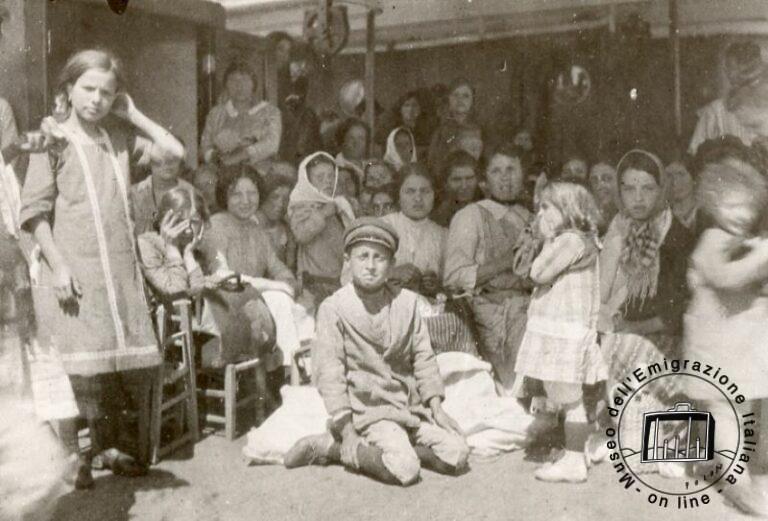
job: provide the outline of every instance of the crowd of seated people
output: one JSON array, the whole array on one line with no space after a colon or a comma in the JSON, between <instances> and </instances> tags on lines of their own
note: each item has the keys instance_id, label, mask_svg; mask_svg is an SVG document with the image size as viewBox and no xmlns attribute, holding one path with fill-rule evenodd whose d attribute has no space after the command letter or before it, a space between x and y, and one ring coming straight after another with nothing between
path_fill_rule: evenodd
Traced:
<instances>
[{"instance_id":1,"label":"crowd of seated people","mask_svg":"<svg viewBox=\"0 0 768 521\"><path fill-rule=\"evenodd\" d=\"M0 255L1 289L19 295L17 309L26 310L21 288L32 288L37 342L58 349L80 416L89 422L94 442L87 457L79 452L76 416L58 419L61 444L79 458L75 486L93 488L92 466L99 465L123 476L144 475L145 463L117 448L120 413L150 384L150 371L162 362L148 310L183 294L202 301L203 311L194 325L203 345L201 365L212 369L256 355L266 360L276 399L300 340L293 306L300 305L318 321L314 380L339 430L322 440L326 461L337 461L390 483L411 484L416 460L453 473L466 471L466 452L454 423L440 407L441 389L433 353L452 350L473 353L491 364L500 394L519 397L537 417L539 433L565 422L564 455L535 473L543 481L585 482L591 437L597 433L597 412L588 410L588 395L640 364L697 351L738 367L694 328L732 288L757 287L768 280L768 249L765 238L765 150L732 137L711 137L698 144L696 156L661 157L638 148L612 158L598 150L572 153L557 167L537 169L530 130L519 128L513 143L490 143L476 115L478 92L466 79L455 80L431 115L424 115L418 90L402 95L386 124L375 130L351 116L335 129L336 147L321 146L319 118L308 116L304 88L288 126L279 107L256 99L257 76L241 63L226 69L224 96L208 115L200 144L201 166L186 176L183 143L143 113L121 89L122 67L110 52L89 50L72 56L62 72L60 90L68 104L65 117L45 119L38 142L27 145L29 165L21 179L16 218L12 198L4 195L2 240L20 251L19 234L31 235L38 248L23 255ZM753 338L768 325L765 297L756 289L743 303L755 313L741 320ZM410 391L431 412L415 421L408 400L391 374L409 379ZM336 340L353 350L354 377L341 375ZM32 284L6 276L27 260L39 269ZM391 407L378 423L378 407L366 403L365 392L391 396ZM311 139L291 147L285 143L306 122L319 126ZM414 334L413 357L381 350L381 338L396 339L400 349L410 349L408 335ZM756 375L744 379L753 399L768 397L766 383ZM676 389L660 389L649 398L663 411ZM746 488L733 500L747 510L759 503ZM131 172L143 163L150 175L130 186ZM356 387L351 405L339 394L339 384ZM290 460L293 467L317 461L302 453ZM746 336L738 341L745 354L759 348ZM697 287L687 284L690 269L700 276ZM358 450L362 438L378 451ZM558 335L557 328L578 331L579 335ZM235 279L245 290L226 290ZM733 103L751 103L744 94Z\"/></svg>"}]
</instances>

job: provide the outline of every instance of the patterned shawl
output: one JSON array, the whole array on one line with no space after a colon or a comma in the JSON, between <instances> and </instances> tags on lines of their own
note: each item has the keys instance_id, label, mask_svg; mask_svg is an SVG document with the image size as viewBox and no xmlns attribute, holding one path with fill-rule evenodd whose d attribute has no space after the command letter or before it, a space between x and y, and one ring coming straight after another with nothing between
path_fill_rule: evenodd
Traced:
<instances>
[{"instance_id":1,"label":"patterned shawl","mask_svg":"<svg viewBox=\"0 0 768 521\"><path fill-rule=\"evenodd\" d=\"M604 303L613 303L607 307L615 314L620 306L654 297L657 293L660 264L660 248L672 223L672 213L669 207L668 198L670 183L660 159L652 153L638 149L633 149L623 156L617 166L617 170L621 169L621 164L629 155L640 154L649 157L658 167L661 190L651 217L644 221L638 221L630 217L620 198L619 201L619 212L612 222L604 240L604 249L601 258L601 289ZM621 176L617 176L617 182L621 182Z\"/></svg>"}]
</instances>

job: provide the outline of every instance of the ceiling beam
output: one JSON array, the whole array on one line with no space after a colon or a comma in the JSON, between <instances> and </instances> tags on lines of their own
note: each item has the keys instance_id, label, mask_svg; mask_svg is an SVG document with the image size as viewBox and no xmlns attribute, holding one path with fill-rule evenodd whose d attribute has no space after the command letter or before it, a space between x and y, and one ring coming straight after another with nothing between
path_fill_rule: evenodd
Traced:
<instances>
[{"instance_id":1,"label":"ceiling beam","mask_svg":"<svg viewBox=\"0 0 768 521\"><path fill-rule=\"evenodd\" d=\"M227 19L226 11L219 3L206 0L130 0L126 12L139 11L149 14L169 17L188 21L196 24L209 26L217 28L225 28ZM106 0L75 0L84 3L98 5L107 9Z\"/></svg>"}]
</instances>

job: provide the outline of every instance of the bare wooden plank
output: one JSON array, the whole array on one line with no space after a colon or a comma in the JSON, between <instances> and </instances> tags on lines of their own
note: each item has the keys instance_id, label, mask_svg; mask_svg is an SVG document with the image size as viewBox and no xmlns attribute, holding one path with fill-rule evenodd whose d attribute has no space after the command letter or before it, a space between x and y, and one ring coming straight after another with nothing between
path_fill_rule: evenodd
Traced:
<instances>
[{"instance_id":1,"label":"bare wooden plank","mask_svg":"<svg viewBox=\"0 0 768 521\"><path fill-rule=\"evenodd\" d=\"M669 28L670 48L672 60L674 87L673 92L675 133L679 139L682 135L682 102L681 79L680 45L679 24L679 9L677 0L669 0L669 17L670 21Z\"/></svg>"},{"instance_id":2,"label":"bare wooden plank","mask_svg":"<svg viewBox=\"0 0 768 521\"><path fill-rule=\"evenodd\" d=\"M366 37L365 76L365 86L366 120L370 130L369 135L368 152L371 156L373 151L375 124L375 50L376 34L375 23L376 11L372 9L367 12Z\"/></svg>"},{"instance_id":3,"label":"bare wooden plank","mask_svg":"<svg viewBox=\"0 0 768 521\"><path fill-rule=\"evenodd\" d=\"M203 0L130 0L126 12L137 11L160 16L166 16L191 22L196 24L222 28L226 26L226 11L219 3ZM105 0L75 0L82 3L97 4L105 8Z\"/></svg>"}]
</instances>

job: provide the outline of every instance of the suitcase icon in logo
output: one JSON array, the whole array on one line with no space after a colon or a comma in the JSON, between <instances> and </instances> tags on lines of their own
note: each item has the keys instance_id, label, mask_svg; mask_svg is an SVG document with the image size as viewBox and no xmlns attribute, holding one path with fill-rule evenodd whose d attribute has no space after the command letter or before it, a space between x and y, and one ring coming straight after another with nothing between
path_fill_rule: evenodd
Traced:
<instances>
[{"instance_id":1,"label":"suitcase icon in logo","mask_svg":"<svg viewBox=\"0 0 768 521\"><path fill-rule=\"evenodd\" d=\"M715 421L710 412L695 410L690 402L675 403L675 407L667 411L645 413L643 420L643 431L641 463L707 461L713 459L714 455L715 431ZM663 438L665 432L669 434L668 438Z\"/></svg>"}]
</instances>

